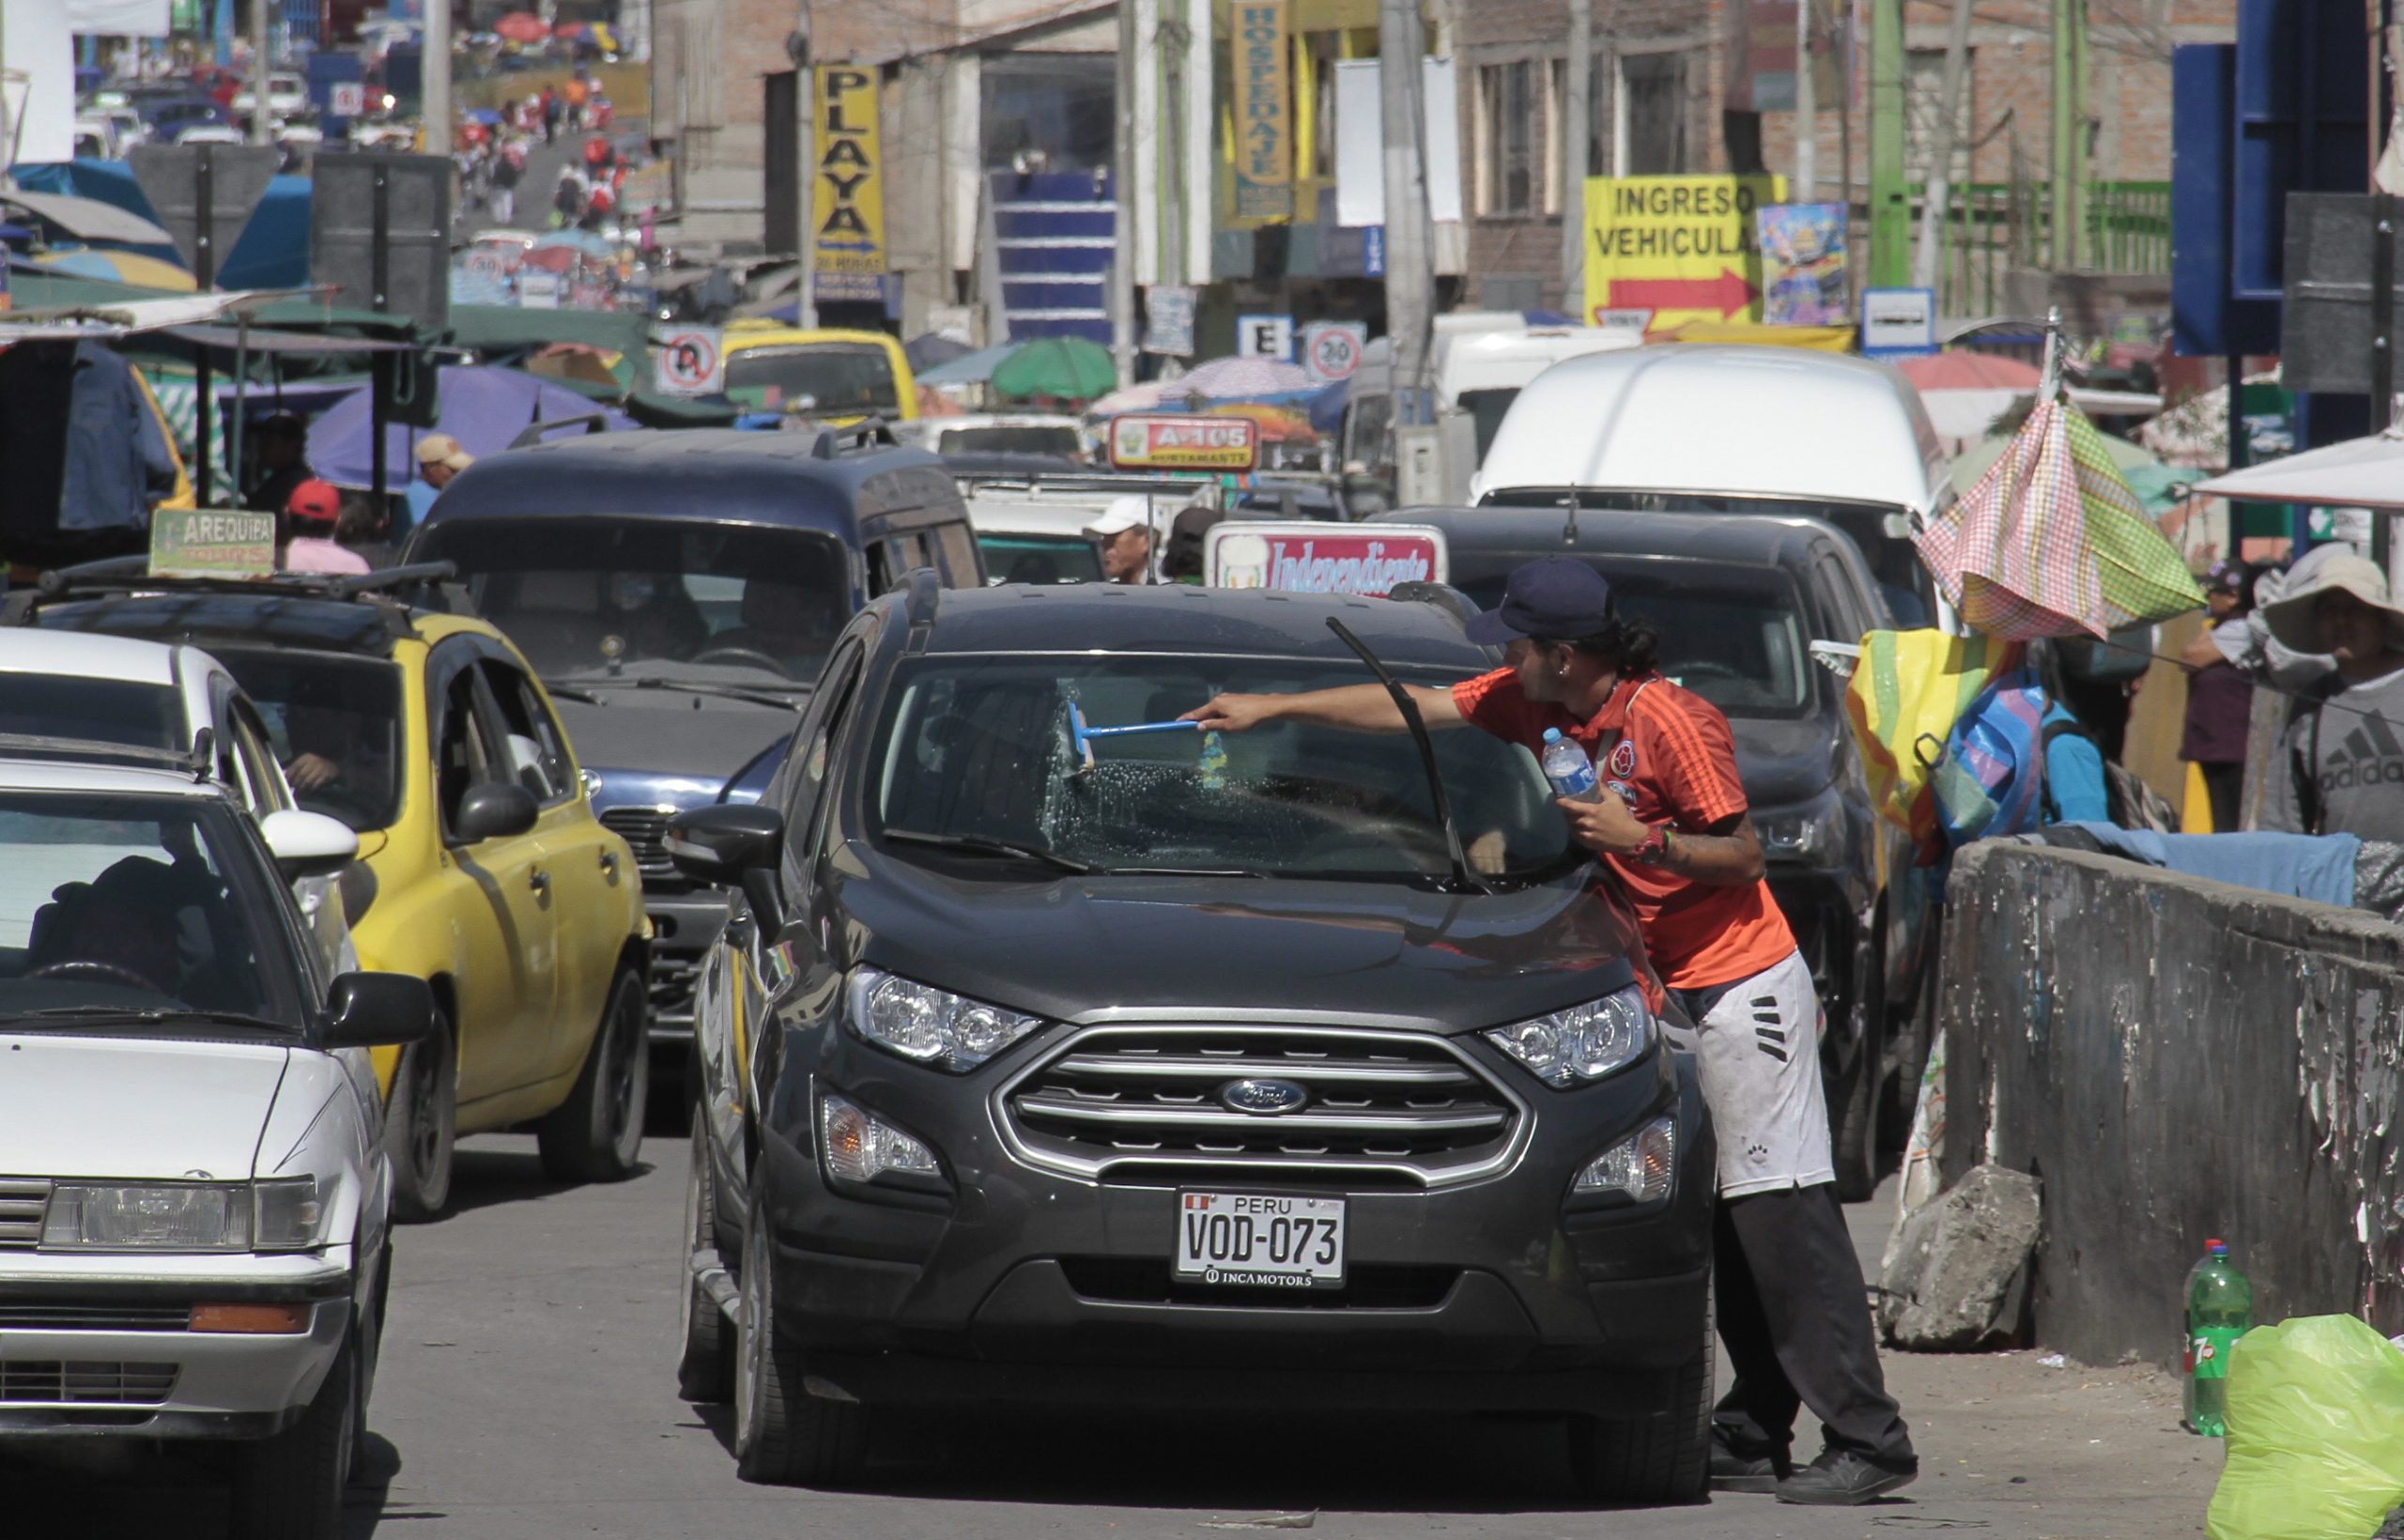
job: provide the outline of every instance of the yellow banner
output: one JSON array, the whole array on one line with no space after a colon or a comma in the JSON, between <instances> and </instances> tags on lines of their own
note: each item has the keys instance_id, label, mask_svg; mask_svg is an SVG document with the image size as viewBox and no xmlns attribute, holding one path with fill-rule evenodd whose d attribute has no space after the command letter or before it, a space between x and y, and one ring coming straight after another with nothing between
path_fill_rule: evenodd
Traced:
<instances>
[{"instance_id":1,"label":"yellow banner","mask_svg":"<svg viewBox=\"0 0 2404 1540\"><path fill-rule=\"evenodd\" d=\"M843 65L817 66L812 219L816 243L815 265L822 298L828 295L827 278L882 277L888 270L881 179L878 75L874 69Z\"/></svg>"},{"instance_id":2,"label":"yellow banner","mask_svg":"<svg viewBox=\"0 0 2404 1540\"><path fill-rule=\"evenodd\" d=\"M1691 321L1757 321L1761 318L1762 260L1756 231L1755 209L1784 201L1784 178L1767 176L1592 177L1586 185L1586 302L1590 323L1603 311L1651 310L1650 330L1672 328Z\"/></svg>"},{"instance_id":3,"label":"yellow banner","mask_svg":"<svg viewBox=\"0 0 2404 1540\"><path fill-rule=\"evenodd\" d=\"M1284 220L1293 218L1294 123L1289 79L1290 30L1287 0L1235 0L1232 9L1233 93L1235 127L1235 217L1240 220Z\"/></svg>"}]
</instances>

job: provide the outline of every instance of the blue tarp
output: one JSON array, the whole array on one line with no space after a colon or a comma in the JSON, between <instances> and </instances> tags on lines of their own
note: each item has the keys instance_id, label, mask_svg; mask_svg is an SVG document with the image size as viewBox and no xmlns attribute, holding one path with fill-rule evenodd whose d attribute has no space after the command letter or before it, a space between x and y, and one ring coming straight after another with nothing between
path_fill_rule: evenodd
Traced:
<instances>
[{"instance_id":1,"label":"blue tarp","mask_svg":"<svg viewBox=\"0 0 2404 1540\"><path fill-rule=\"evenodd\" d=\"M480 457L500 452L534 421L579 417L600 411L611 431L638 425L623 412L601 407L584 395L555 382L516 370L492 365L447 365L439 372L439 421L431 430L387 423L387 490L401 488L413 471L415 439L435 430L454 437L470 454ZM339 486L366 487L371 484L373 449L370 391L362 385L333 404L308 427L308 459L316 474ZM583 433L590 424L579 424L562 433Z\"/></svg>"},{"instance_id":2,"label":"blue tarp","mask_svg":"<svg viewBox=\"0 0 2404 1540\"><path fill-rule=\"evenodd\" d=\"M1324 434L1333 434L1340 428L1348 396L1349 378L1333 382L1309 398L1307 404L1307 417L1312 429Z\"/></svg>"},{"instance_id":3,"label":"blue tarp","mask_svg":"<svg viewBox=\"0 0 2404 1540\"><path fill-rule=\"evenodd\" d=\"M215 276L219 288L296 288L307 285L310 235L311 182L305 177L279 176L271 178L267 192ZM125 161L78 160L73 162L18 165L12 171L21 189L92 198L156 222L159 218ZM183 266L181 255L170 245L130 245L121 247Z\"/></svg>"}]
</instances>

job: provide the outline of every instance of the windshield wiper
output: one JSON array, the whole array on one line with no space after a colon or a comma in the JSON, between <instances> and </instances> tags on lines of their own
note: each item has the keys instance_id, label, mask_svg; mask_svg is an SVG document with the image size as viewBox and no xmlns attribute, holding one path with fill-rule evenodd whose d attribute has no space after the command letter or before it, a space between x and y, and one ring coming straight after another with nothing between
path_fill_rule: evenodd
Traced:
<instances>
[{"instance_id":1,"label":"windshield wiper","mask_svg":"<svg viewBox=\"0 0 2404 1540\"><path fill-rule=\"evenodd\" d=\"M1094 874L1100 868L1044 848L973 835L938 833L887 827L882 837L887 840L974 854L1012 856L1038 861L1076 874Z\"/></svg>"},{"instance_id":2,"label":"windshield wiper","mask_svg":"<svg viewBox=\"0 0 2404 1540\"><path fill-rule=\"evenodd\" d=\"M1496 889L1469 866L1442 779L1431 736L1414 701L1386 666L1337 618L1330 615L1325 624L1364 663L1385 687L1401 715L1418 748L1432 796L1433 805L1442 829L1452 869L1451 891L1492 895Z\"/></svg>"},{"instance_id":3,"label":"windshield wiper","mask_svg":"<svg viewBox=\"0 0 2404 1540\"><path fill-rule=\"evenodd\" d=\"M675 680L645 675L579 679L571 685L546 678L545 685L551 693L595 704L600 703L591 691L601 686L686 692L744 701L784 711L798 710L797 701L766 693L765 687L742 687L708 682ZM797 694L807 694L812 687L807 683L795 682L787 686Z\"/></svg>"},{"instance_id":4,"label":"windshield wiper","mask_svg":"<svg viewBox=\"0 0 2404 1540\"><path fill-rule=\"evenodd\" d=\"M290 1036L297 1030L289 1024L244 1013L183 1008L163 1009L81 1005L8 1013L0 1021L44 1024L79 1022L96 1024L129 1023L154 1024L187 1022L253 1028Z\"/></svg>"}]
</instances>

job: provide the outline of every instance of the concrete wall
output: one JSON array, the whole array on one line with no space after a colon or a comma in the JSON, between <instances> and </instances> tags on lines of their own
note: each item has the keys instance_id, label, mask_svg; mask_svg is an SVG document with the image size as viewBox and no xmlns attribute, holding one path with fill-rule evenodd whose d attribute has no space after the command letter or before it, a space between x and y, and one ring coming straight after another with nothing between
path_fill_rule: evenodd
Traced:
<instances>
[{"instance_id":1,"label":"concrete wall","mask_svg":"<svg viewBox=\"0 0 2404 1540\"><path fill-rule=\"evenodd\" d=\"M2165 873L2115 859L1995 843L1965 851L1949 886L1938 1016L1949 1044L1944 1173L1949 1184L1984 1158L2041 1178L2044 1220L2033 1295L2038 1340L2086 1362L2110 1364L2128 1353L2166 1364L2179 1345L2184 1277L2209 1237L2225 1238L2255 1289L2257 1318L2361 1311L2384 1332L2404 1328L2404 1174L2399 1174L2399 1038L2404 1035L2404 931L2369 916Z\"/></svg>"}]
</instances>

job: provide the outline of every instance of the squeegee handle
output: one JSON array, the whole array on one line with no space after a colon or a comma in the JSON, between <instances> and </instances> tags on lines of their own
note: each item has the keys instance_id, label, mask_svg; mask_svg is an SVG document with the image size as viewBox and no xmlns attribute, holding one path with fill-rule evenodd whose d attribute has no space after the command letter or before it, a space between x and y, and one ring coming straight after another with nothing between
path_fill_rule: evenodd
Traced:
<instances>
[{"instance_id":1,"label":"squeegee handle","mask_svg":"<svg viewBox=\"0 0 2404 1540\"><path fill-rule=\"evenodd\" d=\"M1083 736L1089 739L1161 732L1183 730L1200 730L1201 722L1194 720L1176 720L1172 721L1108 727L1087 727L1083 730Z\"/></svg>"}]
</instances>

